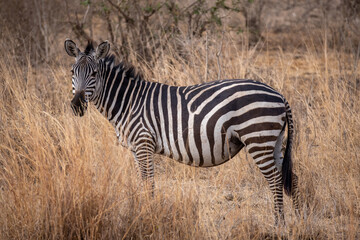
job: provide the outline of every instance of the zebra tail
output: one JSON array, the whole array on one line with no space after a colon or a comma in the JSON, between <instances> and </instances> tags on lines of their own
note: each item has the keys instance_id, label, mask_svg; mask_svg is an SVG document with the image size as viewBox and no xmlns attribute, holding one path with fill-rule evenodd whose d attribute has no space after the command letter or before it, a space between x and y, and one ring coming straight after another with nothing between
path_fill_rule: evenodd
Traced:
<instances>
[{"instance_id":1,"label":"zebra tail","mask_svg":"<svg viewBox=\"0 0 360 240\"><path fill-rule=\"evenodd\" d=\"M292 160L291 156L292 146L294 131L294 126L292 116L291 109L287 101L285 99L286 116L288 127L288 134L286 148L283 162L282 169L283 184L284 190L287 195L291 195L292 191Z\"/></svg>"}]
</instances>

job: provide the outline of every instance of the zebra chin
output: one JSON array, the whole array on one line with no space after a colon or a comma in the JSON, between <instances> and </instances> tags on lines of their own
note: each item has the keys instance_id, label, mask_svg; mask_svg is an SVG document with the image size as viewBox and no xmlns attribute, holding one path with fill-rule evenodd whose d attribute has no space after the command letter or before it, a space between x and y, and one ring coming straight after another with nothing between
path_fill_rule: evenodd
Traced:
<instances>
[{"instance_id":1,"label":"zebra chin","mask_svg":"<svg viewBox=\"0 0 360 240\"><path fill-rule=\"evenodd\" d=\"M73 98L73 101L71 103L71 107L75 116L80 116L80 117L84 116L85 113L87 109L87 102L81 99L79 99L76 101L75 102Z\"/></svg>"},{"instance_id":2,"label":"zebra chin","mask_svg":"<svg viewBox=\"0 0 360 240\"><path fill-rule=\"evenodd\" d=\"M76 105L72 103L71 102L71 107L75 116L80 116L80 117L84 116L85 113L87 109L87 106L85 105Z\"/></svg>"},{"instance_id":3,"label":"zebra chin","mask_svg":"<svg viewBox=\"0 0 360 240\"><path fill-rule=\"evenodd\" d=\"M71 104L71 107L75 116L80 116L80 117L84 116L85 112L86 112L87 108L86 106L80 106L82 105L78 106L73 104Z\"/></svg>"}]
</instances>

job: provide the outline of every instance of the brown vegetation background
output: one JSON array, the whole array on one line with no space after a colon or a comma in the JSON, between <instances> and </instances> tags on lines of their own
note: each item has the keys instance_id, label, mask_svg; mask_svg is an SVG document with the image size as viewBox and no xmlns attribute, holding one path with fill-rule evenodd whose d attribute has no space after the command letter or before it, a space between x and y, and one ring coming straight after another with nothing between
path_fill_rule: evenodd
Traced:
<instances>
[{"instance_id":1,"label":"brown vegetation background","mask_svg":"<svg viewBox=\"0 0 360 240\"><path fill-rule=\"evenodd\" d=\"M2 0L0 6L0 239L273 239L359 239L360 205L360 94L359 65L360 43L360 2L355 0L310 1L248 0L226 1L158 1L96 0L92 1L46 0ZM302 218L296 218L289 198L285 198L286 226L274 228L272 197L266 182L247 153L243 151L231 161L219 167L206 169L189 167L160 156L156 157L156 190L154 199L148 199L138 184L131 154L118 144L112 127L92 106L83 118L73 116L69 104L72 97L70 67L74 61L65 54L63 43L68 36L84 48L88 39L98 43L106 38L110 41L114 55L131 63L149 80L176 85L194 84L222 78L251 78L267 83L282 93L292 106L296 127L296 145L293 153L294 167L298 175L303 205Z\"/></svg>"}]
</instances>

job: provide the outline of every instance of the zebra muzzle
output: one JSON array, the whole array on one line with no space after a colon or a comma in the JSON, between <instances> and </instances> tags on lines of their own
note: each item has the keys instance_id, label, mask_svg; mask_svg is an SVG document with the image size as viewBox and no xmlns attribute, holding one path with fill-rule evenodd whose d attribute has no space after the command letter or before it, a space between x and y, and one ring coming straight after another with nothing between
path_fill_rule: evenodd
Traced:
<instances>
[{"instance_id":1,"label":"zebra muzzle","mask_svg":"<svg viewBox=\"0 0 360 240\"><path fill-rule=\"evenodd\" d=\"M75 115L78 116L82 117L84 114L87 108L87 102L85 99L85 92L83 91L79 92L76 92L74 97L71 102L71 107Z\"/></svg>"}]
</instances>

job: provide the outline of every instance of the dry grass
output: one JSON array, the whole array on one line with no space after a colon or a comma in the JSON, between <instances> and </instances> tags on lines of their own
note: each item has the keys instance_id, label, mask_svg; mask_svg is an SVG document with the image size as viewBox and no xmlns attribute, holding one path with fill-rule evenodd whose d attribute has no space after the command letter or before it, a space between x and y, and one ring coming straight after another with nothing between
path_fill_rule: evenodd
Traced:
<instances>
[{"instance_id":1,"label":"dry grass","mask_svg":"<svg viewBox=\"0 0 360 240\"><path fill-rule=\"evenodd\" d=\"M138 62L134 62L149 80L181 85L197 83L218 78L254 78L270 84L285 95L293 109L297 128L296 147L294 153L295 170L299 176L301 192L304 205L304 219L296 218L289 199L285 201L286 227L273 228L272 197L266 182L249 156L244 151L233 160L217 168L205 169L192 168L161 157L156 157L156 197L149 200L138 186L131 155L117 144L114 132L109 123L92 107L83 118L75 118L70 110L71 88L69 69L72 59L59 57L50 65L38 67L24 66L13 60L11 52L1 42L0 80L0 239L221 239L275 239L279 238L300 239L360 239L360 167L359 154L360 146L359 65L357 51L347 52L328 48L326 44L316 46L310 41L303 41L304 47L283 52L281 48L269 50L266 43L249 49L236 43L237 35L228 34L223 37L209 36L208 50L204 38L184 42L182 56L188 56L187 61L181 60L178 51L170 48L162 53L156 65L150 69ZM65 56L60 44L58 56Z\"/></svg>"}]
</instances>

